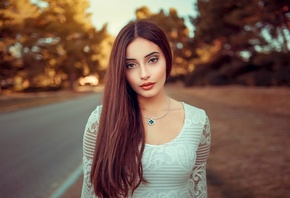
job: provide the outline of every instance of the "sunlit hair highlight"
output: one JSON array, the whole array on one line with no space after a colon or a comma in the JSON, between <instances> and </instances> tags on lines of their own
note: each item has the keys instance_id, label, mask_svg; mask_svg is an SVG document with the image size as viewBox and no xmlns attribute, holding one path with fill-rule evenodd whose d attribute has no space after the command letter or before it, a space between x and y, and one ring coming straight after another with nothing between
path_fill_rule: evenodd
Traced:
<instances>
[{"instance_id":1,"label":"sunlit hair highlight","mask_svg":"<svg viewBox=\"0 0 290 198\"><path fill-rule=\"evenodd\" d=\"M94 158L90 177L97 197L128 197L141 183L146 181L143 175L143 169L141 160L145 145L145 137L144 128L137 98L137 95L130 86L126 79L126 50L129 44L133 42L136 38L142 38L154 43L162 50L166 60L166 75L169 76L172 65L172 55L169 43L163 31L154 23L147 20L139 20L128 23L125 27L121 29L114 42L109 61L109 66L106 75L106 79L104 91L102 111L100 118Z\"/></svg>"}]
</instances>

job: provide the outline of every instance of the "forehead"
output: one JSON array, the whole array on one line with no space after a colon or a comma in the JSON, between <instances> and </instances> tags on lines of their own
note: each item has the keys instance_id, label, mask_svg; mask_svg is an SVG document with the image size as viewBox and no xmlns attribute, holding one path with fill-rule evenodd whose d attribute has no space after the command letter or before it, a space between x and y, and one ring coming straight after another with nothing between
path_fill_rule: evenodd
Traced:
<instances>
[{"instance_id":1,"label":"forehead","mask_svg":"<svg viewBox=\"0 0 290 198\"><path fill-rule=\"evenodd\" d=\"M129 44L126 50L126 58L137 58L141 57L142 58L144 57L150 53L155 52L153 51L158 52L161 54L162 54L162 50L154 43L148 40L141 38L136 38L134 41Z\"/></svg>"}]
</instances>

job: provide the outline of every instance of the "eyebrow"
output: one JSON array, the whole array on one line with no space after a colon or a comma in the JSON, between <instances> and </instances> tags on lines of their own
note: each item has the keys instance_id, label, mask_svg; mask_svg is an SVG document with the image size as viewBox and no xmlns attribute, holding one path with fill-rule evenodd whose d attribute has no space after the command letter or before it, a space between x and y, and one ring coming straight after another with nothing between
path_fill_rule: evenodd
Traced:
<instances>
[{"instance_id":1,"label":"eyebrow","mask_svg":"<svg viewBox=\"0 0 290 198\"><path fill-rule=\"evenodd\" d=\"M160 53L155 51L153 52L152 52L144 56L146 57L143 58L146 58L154 54L160 54ZM128 58L125 60L135 60L137 59L132 58Z\"/></svg>"}]
</instances>

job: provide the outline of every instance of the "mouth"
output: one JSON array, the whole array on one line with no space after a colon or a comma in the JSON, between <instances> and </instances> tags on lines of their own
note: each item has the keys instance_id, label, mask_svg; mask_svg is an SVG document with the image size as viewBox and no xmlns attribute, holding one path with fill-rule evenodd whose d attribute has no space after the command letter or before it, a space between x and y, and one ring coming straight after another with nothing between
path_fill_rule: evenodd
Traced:
<instances>
[{"instance_id":1,"label":"mouth","mask_svg":"<svg viewBox=\"0 0 290 198\"><path fill-rule=\"evenodd\" d=\"M146 83L143 83L140 87L144 90L148 90L152 89L155 84L156 83L150 82Z\"/></svg>"}]
</instances>

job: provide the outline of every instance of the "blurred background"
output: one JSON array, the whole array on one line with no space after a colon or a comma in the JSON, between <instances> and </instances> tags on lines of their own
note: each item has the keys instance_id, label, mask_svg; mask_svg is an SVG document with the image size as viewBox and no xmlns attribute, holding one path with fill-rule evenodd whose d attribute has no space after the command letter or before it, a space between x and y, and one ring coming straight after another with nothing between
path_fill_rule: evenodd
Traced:
<instances>
[{"instance_id":1,"label":"blurred background","mask_svg":"<svg viewBox=\"0 0 290 198\"><path fill-rule=\"evenodd\" d=\"M61 1L51 0L2 0L0 6L0 78L1 82L0 90L26 91L49 90L54 90L66 88L73 89L77 86L86 84L95 85L102 82L107 65L109 53L115 37L121 27L131 20L138 18L146 18L154 21L162 27L168 36L174 55L174 65L170 80L181 80L186 86L197 85L220 85L237 84L251 86L290 86L290 61L289 57L290 41L290 2L286 0L263 0L241 1L230 0L222 1L200 0L187 0L181 3L173 0L166 2L147 1L145 6L135 7L143 3L136 4L132 1L106 3L90 0L65 0Z\"/></svg>"}]
</instances>

